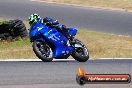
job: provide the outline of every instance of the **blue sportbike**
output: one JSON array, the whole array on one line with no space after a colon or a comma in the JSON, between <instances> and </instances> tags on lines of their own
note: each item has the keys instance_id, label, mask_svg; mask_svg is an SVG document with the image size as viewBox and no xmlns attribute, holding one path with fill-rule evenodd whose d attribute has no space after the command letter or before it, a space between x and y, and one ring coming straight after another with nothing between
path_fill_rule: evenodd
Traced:
<instances>
[{"instance_id":1,"label":"blue sportbike","mask_svg":"<svg viewBox=\"0 0 132 88\"><path fill-rule=\"evenodd\" d=\"M68 28L68 32L67 33L73 38L71 39L67 38L65 35L60 32L54 27L49 27L43 24L42 25L39 21L35 23L30 27L29 31L30 41L33 42L33 45L32 45L34 53L35 53L37 57L41 59L42 61L46 62L50 62L54 59L52 58L59 59L67 59L70 55L76 60L80 62L84 62L88 60L89 58L89 53L87 47L79 40L74 38L75 34L76 36L77 30L76 28Z\"/></svg>"}]
</instances>

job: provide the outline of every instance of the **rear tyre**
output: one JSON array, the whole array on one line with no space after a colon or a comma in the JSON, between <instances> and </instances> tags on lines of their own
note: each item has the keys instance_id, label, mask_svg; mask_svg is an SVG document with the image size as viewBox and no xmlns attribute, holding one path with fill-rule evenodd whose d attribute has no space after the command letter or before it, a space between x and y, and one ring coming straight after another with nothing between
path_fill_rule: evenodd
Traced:
<instances>
[{"instance_id":1,"label":"rear tyre","mask_svg":"<svg viewBox=\"0 0 132 88\"><path fill-rule=\"evenodd\" d=\"M32 46L33 48L34 53L35 53L38 58L45 62L51 62L53 59L53 53L51 48L45 43L41 41L34 41Z\"/></svg>"},{"instance_id":2,"label":"rear tyre","mask_svg":"<svg viewBox=\"0 0 132 88\"><path fill-rule=\"evenodd\" d=\"M72 44L75 50L71 55L74 59L80 62L86 62L89 58L89 53L87 48L80 40L76 39L74 39L73 42L73 44Z\"/></svg>"}]
</instances>

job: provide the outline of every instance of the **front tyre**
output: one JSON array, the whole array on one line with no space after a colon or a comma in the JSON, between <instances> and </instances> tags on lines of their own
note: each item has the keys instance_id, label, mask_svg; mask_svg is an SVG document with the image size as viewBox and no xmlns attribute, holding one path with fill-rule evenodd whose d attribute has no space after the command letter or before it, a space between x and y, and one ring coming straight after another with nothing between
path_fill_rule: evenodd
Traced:
<instances>
[{"instance_id":1,"label":"front tyre","mask_svg":"<svg viewBox=\"0 0 132 88\"><path fill-rule=\"evenodd\" d=\"M34 41L32 46L33 48L34 53L35 53L38 58L45 62L51 62L53 59L53 53L51 48L45 43L41 41Z\"/></svg>"},{"instance_id":2,"label":"front tyre","mask_svg":"<svg viewBox=\"0 0 132 88\"><path fill-rule=\"evenodd\" d=\"M86 62L89 58L89 53L87 48L80 40L76 39L74 39L73 42L72 46L73 46L75 50L71 55L74 59L80 62Z\"/></svg>"}]
</instances>

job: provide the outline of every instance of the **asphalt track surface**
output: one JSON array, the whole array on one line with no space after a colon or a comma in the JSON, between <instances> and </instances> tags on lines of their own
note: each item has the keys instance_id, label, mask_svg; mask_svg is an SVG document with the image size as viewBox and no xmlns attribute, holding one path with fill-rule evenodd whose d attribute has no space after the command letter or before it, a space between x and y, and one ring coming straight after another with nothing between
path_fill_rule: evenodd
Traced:
<instances>
[{"instance_id":1,"label":"asphalt track surface","mask_svg":"<svg viewBox=\"0 0 132 88\"><path fill-rule=\"evenodd\" d=\"M109 73L116 74L132 74L132 60L90 60L84 63L80 63L74 60L72 61L65 60L61 61L61 60L59 61L49 62L45 63L40 61L12 61L0 62L0 88L80 88L81 86L76 83L76 76L78 67L80 66L85 69L88 74L94 73L97 74L111 74ZM84 88L132 88L131 82L130 84L87 84L82 87Z\"/></svg>"},{"instance_id":2,"label":"asphalt track surface","mask_svg":"<svg viewBox=\"0 0 132 88\"><path fill-rule=\"evenodd\" d=\"M43 17L47 16L52 18L57 19L61 22L59 23L65 24L69 27L71 27L73 26L78 28L79 27L91 30L92 31L104 32L108 33L121 34L128 35L132 35L132 13L124 11L117 11L101 9L89 8L81 7L77 7L64 5L52 4L48 4L40 2L32 2L29 0L0 0L0 17L6 18L10 18L14 19L17 18L25 20L27 20L29 15L33 13L37 13L40 14L41 17Z\"/></svg>"}]
</instances>

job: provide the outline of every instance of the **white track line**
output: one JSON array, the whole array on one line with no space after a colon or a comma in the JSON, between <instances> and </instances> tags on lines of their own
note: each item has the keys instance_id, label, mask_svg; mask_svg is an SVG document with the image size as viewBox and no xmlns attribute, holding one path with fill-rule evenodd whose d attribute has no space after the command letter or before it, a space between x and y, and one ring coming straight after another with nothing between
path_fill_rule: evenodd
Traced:
<instances>
[{"instance_id":1,"label":"white track line","mask_svg":"<svg viewBox=\"0 0 132 88\"><path fill-rule=\"evenodd\" d=\"M37 59L0 59L0 61L41 61L43 60ZM128 59L132 59L132 58L99 58L95 59L89 59L92 60L110 60L121 59L125 59L123 60ZM53 61L76 61L73 59L53 59Z\"/></svg>"},{"instance_id":2,"label":"white track line","mask_svg":"<svg viewBox=\"0 0 132 88\"><path fill-rule=\"evenodd\" d=\"M0 59L0 61L41 61L43 60L37 59ZM73 59L53 59L53 61L76 61Z\"/></svg>"},{"instance_id":3,"label":"white track line","mask_svg":"<svg viewBox=\"0 0 132 88\"><path fill-rule=\"evenodd\" d=\"M132 58L98 58L101 59L132 59Z\"/></svg>"}]
</instances>

